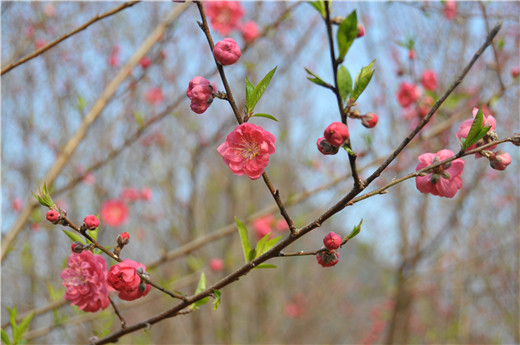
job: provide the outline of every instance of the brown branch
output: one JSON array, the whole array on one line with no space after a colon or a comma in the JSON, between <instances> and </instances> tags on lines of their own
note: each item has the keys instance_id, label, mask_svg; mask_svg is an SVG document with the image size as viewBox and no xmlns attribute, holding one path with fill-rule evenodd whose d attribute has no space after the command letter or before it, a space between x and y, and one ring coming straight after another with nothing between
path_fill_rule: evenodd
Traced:
<instances>
[{"instance_id":1,"label":"brown branch","mask_svg":"<svg viewBox=\"0 0 520 345\"><path fill-rule=\"evenodd\" d=\"M108 299L109 298L110 303L112 306L121 323L121 326L123 329L126 328L126 322L122 316L121 315L119 310L111 297L109 295Z\"/></svg>"},{"instance_id":2,"label":"brown branch","mask_svg":"<svg viewBox=\"0 0 520 345\"><path fill-rule=\"evenodd\" d=\"M38 56L53 47L75 34L84 30L91 25L98 21L115 14L140 2L141 1L131 1L127 2L100 15L97 15L82 25L70 32L60 37L14 63L11 64L3 68L0 75L3 75L16 67L21 65Z\"/></svg>"},{"instance_id":3,"label":"brown branch","mask_svg":"<svg viewBox=\"0 0 520 345\"><path fill-rule=\"evenodd\" d=\"M498 54L497 49L494 43L492 41L491 46L494 54L495 62L495 68L497 73L497 77L500 85L500 90L504 92L506 88L502 79L501 72L501 65L499 62ZM481 8L485 23L487 32L490 33L490 27L489 20L487 15L486 6L482 1L478 1Z\"/></svg>"}]
</instances>

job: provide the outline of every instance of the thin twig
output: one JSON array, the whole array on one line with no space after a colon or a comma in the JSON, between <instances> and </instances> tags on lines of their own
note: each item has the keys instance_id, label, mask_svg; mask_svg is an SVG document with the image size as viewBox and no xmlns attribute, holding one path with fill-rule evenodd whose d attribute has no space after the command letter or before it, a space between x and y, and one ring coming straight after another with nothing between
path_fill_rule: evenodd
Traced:
<instances>
[{"instance_id":1,"label":"thin twig","mask_svg":"<svg viewBox=\"0 0 520 345\"><path fill-rule=\"evenodd\" d=\"M116 304L115 304L113 300L109 295L109 300L116 314L120 320L121 324L121 326L123 329L126 328L126 322L120 313L119 309L118 309Z\"/></svg>"},{"instance_id":2,"label":"thin twig","mask_svg":"<svg viewBox=\"0 0 520 345\"><path fill-rule=\"evenodd\" d=\"M123 4L100 15L97 15L79 27L72 31L47 44L39 49L28 55L16 62L11 64L4 68L2 70L0 75L3 75L16 67L21 65L26 62L38 56L68 38L79 32L84 30L91 25L100 20L110 16L119 12L136 4L141 1L131 1Z\"/></svg>"}]
</instances>

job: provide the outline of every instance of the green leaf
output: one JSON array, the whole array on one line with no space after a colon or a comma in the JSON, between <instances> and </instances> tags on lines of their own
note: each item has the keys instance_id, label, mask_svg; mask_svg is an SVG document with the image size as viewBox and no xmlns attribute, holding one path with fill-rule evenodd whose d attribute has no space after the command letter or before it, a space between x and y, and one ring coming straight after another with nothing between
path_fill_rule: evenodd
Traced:
<instances>
[{"instance_id":1,"label":"green leaf","mask_svg":"<svg viewBox=\"0 0 520 345\"><path fill-rule=\"evenodd\" d=\"M257 251L255 258L261 255L266 251L265 249L270 236L271 236L271 233L267 233L269 234L264 235L257 244L256 249L256 253Z\"/></svg>"},{"instance_id":2,"label":"green leaf","mask_svg":"<svg viewBox=\"0 0 520 345\"><path fill-rule=\"evenodd\" d=\"M349 72L345 66L341 66L338 71L337 80L338 78L338 87L340 92L341 98L345 101L352 90L352 80L351 76Z\"/></svg>"},{"instance_id":3,"label":"green leaf","mask_svg":"<svg viewBox=\"0 0 520 345\"><path fill-rule=\"evenodd\" d=\"M4 329L1 329L1 339L4 344L8 345L12 344L11 343L9 339L9 336L8 335Z\"/></svg>"},{"instance_id":4,"label":"green leaf","mask_svg":"<svg viewBox=\"0 0 520 345\"><path fill-rule=\"evenodd\" d=\"M276 245L276 244L282 237L283 236L279 236L269 240L266 245L265 251L267 251L269 250Z\"/></svg>"},{"instance_id":5,"label":"green leaf","mask_svg":"<svg viewBox=\"0 0 520 345\"><path fill-rule=\"evenodd\" d=\"M316 84L325 87L329 88L329 84L324 81L318 76L306 68L304 68L306 72L312 76L314 78L308 77L307 78L307 79Z\"/></svg>"},{"instance_id":6,"label":"green leaf","mask_svg":"<svg viewBox=\"0 0 520 345\"><path fill-rule=\"evenodd\" d=\"M338 29L337 34L337 39L339 50L339 60L343 60L354 40L357 36L357 14L354 10L350 15L343 20Z\"/></svg>"},{"instance_id":7,"label":"green leaf","mask_svg":"<svg viewBox=\"0 0 520 345\"><path fill-rule=\"evenodd\" d=\"M9 313L9 317L10 323L14 334L14 330L17 328L16 317L17 313L17 309L15 305L13 308L6 307Z\"/></svg>"},{"instance_id":8,"label":"green leaf","mask_svg":"<svg viewBox=\"0 0 520 345\"><path fill-rule=\"evenodd\" d=\"M30 323L35 315L34 311L32 313L22 320L17 330L16 335L15 335L13 331L13 343L19 343L22 339L23 334L25 333Z\"/></svg>"},{"instance_id":9,"label":"green leaf","mask_svg":"<svg viewBox=\"0 0 520 345\"><path fill-rule=\"evenodd\" d=\"M239 233L241 239L244 256L246 263L248 262L249 254L251 250L250 242L249 241L248 236L247 229L243 223L236 217L235 218L235 222L236 222Z\"/></svg>"},{"instance_id":10,"label":"green leaf","mask_svg":"<svg viewBox=\"0 0 520 345\"><path fill-rule=\"evenodd\" d=\"M252 102L250 111L253 112L253 110L256 105L262 96L269 84L277 68L276 66L275 68L268 73L257 85L254 90L254 96Z\"/></svg>"},{"instance_id":11,"label":"green leaf","mask_svg":"<svg viewBox=\"0 0 520 345\"><path fill-rule=\"evenodd\" d=\"M255 269L264 269L273 268L277 268L277 266L272 264L261 264L257 266L256 265Z\"/></svg>"},{"instance_id":12,"label":"green leaf","mask_svg":"<svg viewBox=\"0 0 520 345\"><path fill-rule=\"evenodd\" d=\"M373 67L375 62L375 58L368 66L362 68L356 77L355 82L354 88L352 92L350 97L354 101L358 99L369 83L374 73Z\"/></svg>"},{"instance_id":13,"label":"green leaf","mask_svg":"<svg viewBox=\"0 0 520 345\"><path fill-rule=\"evenodd\" d=\"M78 241L82 243L82 244L86 244L85 243L83 239L79 234L75 232L69 231L62 229L63 232L73 241Z\"/></svg>"},{"instance_id":14,"label":"green leaf","mask_svg":"<svg viewBox=\"0 0 520 345\"><path fill-rule=\"evenodd\" d=\"M89 234L93 240L97 241L98 236L99 232L97 227L95 230L89 230Z\"/></svg>"},{"instance_id":15,"label":"green leaf","mask_svg":"<svg viewBox=\"0 0 520 345\"><path fill-rule=\"evenodd\" d=\"M249 80L246 75L246 110L248 114L252 113L254 107L252 104L254 97L254 91L255 87L254 86Z\"/></svg>"},{"instance_id":16,"label":"green leaf","mask_svg":"<svg viewBox=\"0 0 520 345\"><path fill-rule=\"evenodd\" d=\"M219 290L215 289L214 288L213 292L215 296L215 300L213 302L213 309L214 311L217 310L218 306L220 305L221 299L221 292Z\"/></svg>"},{"instance_id":17,"label":"green leaf","mask_svg":"<svg viewBox=\"0 0 520 345\"><path fill-rule=\"evenodd\" d=\"M78 96L77 101L77 105L80 112L84 112L83 111L85 107L86 103L84 98L80 96Z\"/></svg>"},{"instance_id":18,"label":"green leaf","mask_svg":"<svg viewBox=\"0 0 520 345\"><path fill-rule=\"evenodd\" d=\"M475 117L467 137L462 143L462 148L465 150L474 144L483 137L484 137L491 127L492 126L486 127L483 126L483 114L482 107L480 107L478 112Z\"/></svg>"},{"instance_id":19,"label":"green leaf","mask_svg":"<svg viewBox=\"0 0 520 345\"><path fill-rule=\"evenodd\" d=\"M256 252L257 254L256 248L253 248L250 252L248 257L248 261L251 261L254 260L257 256Z\"/></svg>"},{"instance_id":20,"label":"green leaf","mask_svg":"<svg viewBox=\"0 0 520 345\"><path fill-rule=\"evenodd\" d=\"M195 294L197 294L205 290L206 288L206 280L204 272L202 272L200 278ZM208 302L209 298L210 297L206 297L194 303L189 307L193 309L198 309L198 307Z\"/></svg>"},{"instance_id":21,"label":"green leaf","mask_svg":"<svg viewBox=\"0 0 520 345\"><path fill-rule=\"evenodd\" d=\"M251 116L252 117L262 117L270 119L278 122L278 118L277 120L274 116L264 113L258 113Z\"/></svg>"},{"instance_id":22,"label":"green leaf","mask_svg":"<svg viewBox=\"0 0 520 345\"><path fill-rule=\"evenodd\" d=\"M47 189L47 187L45 183L44 184L43 189L39 193L39 194L32 193L35 198L37 199L40 204L49 208L53 208L55 205Z\"/></svg>"},{"instance_id":23,"label":"green leaf","mask_svg":"<svg viewBox=\"0 0 520 345\"><path fill-rule=\"evenodd\" d=\"M360 222L356 227L355 225L352 231L348 236L349 239L351 239L356 236L360 231L363 220L362 218Z\"/></svg>"},{"instance_id":24,"label":"green leaf","mask_svg":"<svg viewBox=\"0 0 520 345\"><path fill-rule=\"evenodd\" d=\"M144 127L144 119L143 115L139 112L134 112L133 115L135 119L138 124L140 129Z\"/></svg>"},{"instance_id":25,"label":"green leaf","mask_svg":"<svg viewBox=\"0 0 520 345\"><path fill-rule=\"evenodd\" d=\"M321 15L324 19L326 17L325 6L324 1L322 0L320 1L310 1L306 2L308 3L314 7Z\"/></svg>"}]
</instances>

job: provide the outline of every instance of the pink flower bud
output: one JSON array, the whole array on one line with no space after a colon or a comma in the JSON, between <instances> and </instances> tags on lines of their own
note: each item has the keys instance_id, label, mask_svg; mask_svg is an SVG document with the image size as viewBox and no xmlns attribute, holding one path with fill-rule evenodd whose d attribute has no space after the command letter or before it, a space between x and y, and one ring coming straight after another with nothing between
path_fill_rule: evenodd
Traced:
<instances>
[{"instance_id":1,"label":"pink flower bud","mask_svg":"<svg viewBox=\"0 0 520 345\"><path fill-rule=\"evenodd\" d=\"M357 38L363 37L365 33L365 30L363 25L359 23L357 23Z\"/></svg>"},{"instance_id":2,"label":"pink flower bud","mask_svg":"<svg viewBox=\"0 0 520 345\"><path fill-rule=\"evenodd\" d=\"M318 149L322 154L327 155L333 155L337 153L339 149L339 148L330 144L325 138L326 137L322 137L317 140L317 145Z\"/></svg>"},{"instance_id":3,"label":"pink flower bud","mask_svg":"<svg viewBox=\"0 0 520 345\"><path fill-rule=\"evenodd\" d=\"M192 79L189 84L186 94L190 98L191 102L191 110L199 114L204 113L212 102L213 101L213 97L212 93L216 91L216 87L203 77L197 76Z\"/></svg>"},{"instance_id":4,"label":"pink flower bud","mask_svg":"<svg viewBox=\"0 0 520 345\"><path fill-rule=\"evenodd\" d=\"M457 6L456 1L452 0L446 0L444 4L444 10L443 8L444 16L449 20L454 20L457 15Z\"/></svg>"},{"instance_id":5,"label":"pink flower bud","mask_svg":"<svg viewBox=\"0 0 520 345\"><path fill-rule=\"evenodd\" d=\"M513 78L518 78L520 74L520 69L517 67L516 67L512 69L511 74Z\"/></svg>"},{"instance_id":6,"label":"pink flower bud","mask_svg":"<svg viewBox=\"0 0 520 345\"><path fill-rule=\"evenodd\" d=\"M94 215L89 215L85 217L84 222L88 230L95 230L99 225L99 219Z\"/></svg>"},{"instance_id":7,"label":"pink flower bud","mask_svg":"<svg viewBox=\"0 0 520 345\"><path fill-rule=\"evenodd\" d=\"M241 30L242 36L245 42L247 43L251 43L257 39L259 35L259 30L257 24L253 21L248 21L241 26Z\"/></svg>"},{"instance_id":8,"label":"pink flower bud","mask_svg":"<svg viewBox=\"0 0 520 345\"><path fill-rule=\"evenodd\" d=\"M338 147L342 146L349 137L348 127L344 124L340 122L333 122L325 129L324 134L325 139L332 145Z\"/></svg>"},{"instance_id":9,"label":"pink flower bud","mask_svg":"<svg viewBox=\"0 0 520 345\"><path fill-rule=\"evenodd\" d=\"M145 56L139 61L140 66L144 69L148 68L152 63L152 61L149 57Z\"/></svg>"},{"instance_id":10,"label":"pink flower bud","mask_svg":"<svg viewBox=\"0 0 520 345\"><path fill-rule=\"evenodd\" d=\"M367 128L372 128L376 126L378 122L378 117L375 113L371 113L369 112L361 117L361 121L363 126Z\"/></svg>"},{"instance_id":11,"label":"pink flower bud","mask_svg":"<svg viewBox=\"0 0 520 345\"><path fill-rule=\"evenodd\" d=\"M415 50L411 49L410 49L408 53L408 57L411 61L412 60L415 58L416 54Z\"/></svg>"},{"instance_id":12,"label":"pink flower bud","mask_svg":"<svg viewBox=\"0 0 520 345\"><path fill-rule=\"evenodd\" d=\"M335 265L339 262L339 254L340 253L335 250L332 250L328 251L323 251L319 252L316 256L317 262L323 267L331 267Z\"/></svg>"},{"instance_id":13,"label":"pink flower bud","mask_svg":"<svg viewBox=\"0 0 520 345\"><path fill-rule=\"evenodd\" d=\"M217 272L221 271L224 267L224 264L222 260L218 258L213 258L212 260L211 258L209 265L211 269L213 272Z\"/></svg>"},{"instance_id":14,"label":"pink flower bud","mask_svg":"<svg viewBox=\"0 0 520 345\"><path fill-rule=\"evenodd\" d=\"M77 253L81 253L84 249L84 247L82 243L78 241L74 241L71 246L71 248L72 252Z\"/></svg>"},{"instance_id":15,"label":"pink flower bud","mask_svg":"<svg viewBox=\"0 0 520 345\"><path fill-rule=\"evenodd\" d=\"M408 107L418 99L420 95L415 84L412 83L402 82L399 87L398 93L397 96L398 101L401 105L404 108Z\"/></svg>"},{"instance_id":16,"label":"pink flower bud","mask_svg":"<svg viewBox=\"0 0 520 345\"><path fill-rule=\"evenodd\" d=\"M119 234L117 238L117 244L121 247L129 243L130 237L128 232L124 232L120 234Z\"/></svg>"},{"instance_id":17,"label":"pink flower bud","mask_svg":"<svg viewBox=\"0 0 520 345\"><path fill-rule=\"evenodd\" d=\"M146 272L146 267L142 264L129 259L126 259L116 265L114 265L109 269L107 277L107 282L110 287L119 292L119 298L128 301L132 301L148 294L151 289L151 285L144 283L136 272Z\"/></svg>"},{"instance_id":18,"label":"pink flower bud","mask_svg":"<svg viewBox=\"0 0 520 345\"><path fill-rule=\"evenodd\" d=\"M512 160L510 154L506 152L502 151L496 151L491 154L489 158L489 162L491 167L496 170L505 170Z\"/></svg>"},{"instance_id":19,"label":"pink flower bud","mask_svg":"<svg viewBox=\"0 0 520 345\"><path fill-rule=\"evenodd\" d=\"M432 91L436 89L437 87L437 77L436 73L432 70L428 70L424 71L421 78L421 82L423 86L427 89Z\"/></svg>"},{"instance_id":20,"label":"pink flower bud","mask_svg":"<svg viewBox=\"0 0 520 345\"><path fill-rule=\"evenodd\" d=\"M230 65L235 63L240 58L241 54L240 48L234 39L230 38L225 38L225 39L217 43L214 48L213 52L214 58L215 56L216 61L223 65Z\"/></svg>"},{"instance_id":21,"label":"pink flower bud","mask_svg":"<svg viewBox=\"0 0 520 345\"><path fill-rule=\"evenodd\" d=\"M340 236L333 232L330 232L329 234L324 237L323 242L325 246L328 250L332 250L337 249L341 246L342 240L341 236Z\"/></svg>"},{"instance_id":22,"label":"pink flower bud","mask_svg":"<svg viewBox=\"0 0 520 345\"><path fill-rule=\"evenodd\" d=\"M60 215L58 211L54 210L49 210L46 215L46 219L52 223L56 224L58 221L60 217Z\"/></svg>"}]
</instances>

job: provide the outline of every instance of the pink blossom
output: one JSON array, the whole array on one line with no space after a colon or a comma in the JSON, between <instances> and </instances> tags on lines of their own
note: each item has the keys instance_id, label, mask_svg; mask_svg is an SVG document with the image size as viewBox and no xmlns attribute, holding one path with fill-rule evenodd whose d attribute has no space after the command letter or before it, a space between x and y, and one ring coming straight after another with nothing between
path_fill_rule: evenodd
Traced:
<instances>
[{"instance_id":1,"label":"pink blossom","mask_svg":"<svg viewBox=\"0 0 520 345\"><path fill-rule=\"evenodd\" d=\"M122 232L124 233L120 233L116 239L117 244L122 248L124 246L129 243L130 237L129 233L127 232Z\"/></svg>"},{"instance_id":2,"label":"pink blossom","mask_svg":"<svg viewBox=\"0 0 520 345\"><path fill-rule=\"evenodd\" d=\"M215 56L216 61L223 65L229 65L233 64L238 61L241 55L241 52L239 47L235 40L231 38L226 38L221 41L217 42L214 48L213 52L214 58Z\"/></svg>"},{"instance_id":3,"label":"pink blossom","mask_svg":"<svg viewBox=\"0 0 520 345\"><path fill-rule=\"evenodd\" d=\"M152 63L152 61L149 57L145 56L139 61L140 66L144 69L148 68Z\"/></svg>"},{"instance_id":4,"label":"pink blossom","mask_svg":"<svg viewBox=\"0 0 520 345\"><path fill-rule=\"evenodd\" d=\"M412 60L415 58L416 54L415 50L411 49L410 49L408 53L408 57L411 61Z\"/></svg>"},{"instance_id":5,"label":"pink blossom","mask_svg":"<svg viewBox=\"0 0 520 345\"><path fill-rule=\"evenodd\" d=\"M120 50L119 46L114 46L111 53L109 57L109 62L110 66L114 67L118 67L119 66L121 62L119 52L120 54Z\"/></svg>"},{"instance_id":6,"label":"pink blossom","mask_svg":"<svg viewBox=\"0 0 520 345\"><path fill-rule=\"evenodd\" d=\"M53 17L55 13L56 10L54 5L51 3L49 3L45 5L43 11L45 15L49 17Z\"/></svg>"},{"instance_id":7,"label":"pink blossom","mask_svg":"<svg viewBox=\"0 0 520 345\"><path fill-rule=\"evenodd\" d=\"M434 70L427 70L425 71L424 71L421 78L421 82L424 87L428 90L434 91L437 87L437 76Z\"/></svg>"},{"instance_id":8,"label":"pink blossom","mask_svg":"<svg viewBox=\"0 0 520 345\"><path fill-rule=\"evenodd\" d=\"M341 246L342 240L341 236L340 236L333 232L331 232L325 236L323 240L324 245L326 249L331 250L337 249Z\"/></svg>"},{"instance_id":9,"label":"pink blossom","mask_svg":"<svg viewBox=\"0 0 520 345\"><path fill-rule=\"evenodd\" d=\"M226 141L219 146L217 150L231 170L234 174L239 175L245 174L250 178L254 180L259 178L263 173L269 162L269 155L275 153L275 144L276 138L272 134L261 127L250 123L243 123L238 126L227 136Z\"/></svg>"},{"instance_id":10,"label":"pink blossom","mask_svg":"<svg viewBox=\"0 0 520 345\"><path fill-rule=\"evenodd\" d=\"M210 260L209 265L212 271L215 272L220 272L224 267L224 263L222 259L218 258L214 258Z\"/></svg>"},{"instance_id":11,"label":"pink blossom","mask_svg":"<svg viewBox=\"0 0 520 345\"><path fill-rule=\"evenodd\" d=\"M468 135L475 117L476 117L479 109L477 108L473 108L473 118L466 120L462 122L457 133L456 132L456 136L460 141L462 138L466 139ZM483 126L487 127L491 127L488 133L496 131L496 121L494 117L490 115L488 107L483 107ZM467 150L471 150L476 148L476 147L481 145L485 141L486 137L484 137L482 143L478 142L470 146ZM493 145L489 147L488 146L487 150L492 150L496 148L496 145ZM480 158L482 157L478 152L475 155L476 158Z\"/></svg>"},{"instance_id":12,"label":"pink blossom","mask_svg":"<svg viewBox=\"0 0 520 345\"><path fill-rule=\"evenodd\" d=\"M333 122L325 129L324 134L325 139L332 145L338 147L342 146L349 137L349 133L348 128L344 123L340 122Z\"/></svg>"},{"instance_id":13,"label":"pink blossom","mask_svg":"<svg viewBox=\"0 0 520 345\"><path fill-rule=\"evenodd\" d=\"M110 267L107 278L108 285L119 292L119 298L128 301L132 301L148 294L151 289L151 285L141 282L141 279L137 273L137 269L141 271L141 273L146 272L146 266L130 259L126 259L116 265Z\"/></svg>"},{"instance_id":14,"label":"pink blossom","mask_svg":"<svg viewBox=\"0 0 520 345\"><path fill-rule=\"evenodd\" d=\"M101 205L100 214L102 220L105 225L111 226L118 227L122 225L127 222L128 216L128 207L124 202L119 199L111 199L106 201Z\"/></svg>"},{"instance_id":15,"label":"pink blossom","mask_svg":"<svg viewBox=\"0 0 520 345\"><path fill-rule=\"evenodd\" d=\"M84 218L84 223L89 230L95 230L99 225L99 219L94 215L89 215Z\"/></svg>"},{"instance_id":16,"label":"pink blossom","mask_svg":"<svg viewBox=\"0 0 520 345\"><path fill-rule=\"evenodd\" d=\"M106 281L107 274L106 267L106 263L102 256L94 254L86 249L80 253L72 253L68 258L68 267L62 271L61 276L63 280L63 285L66 289L64 298L72 303L70 305L76 305L82 310L86 312L95 312L99 310L107 308L109 304L108 291Z\"/></svg>"},{"instance_id":17,"label":"pink blossom","mask_svg":"<svg viewBox=\"0 0 520 345\"><path fill-rule=\"evenodd\" d=\"M498 150L500 151L492 152L492 153L489 158L489 162L491 167L496 170L501 170L499 171L505 170L512 160L510 154L506 152L502 151Z\"/></svg>"},{"instance_id":18,"label":"pink blossom","mask_svg":"<svg viewBox=\"0 0 520 345\"><path fill-rule=\"evenodd\" d=\"M191 102L191 109L196 113L200 114L204 113L213 101L213 92L216 92L216 87L203 77L197 76L190 81L186 94L190 98Z\"/></svg>"},{"instance_id":19,"label":"pink blossom","mask_svg":"<svg viewBox=\"0 0 520 345\"><path fill-rule=\"evenodd\" d=\"M141 199L141 193L138 189L129 187L125 188L124 188L121 193L121 198L126 201L136 201L140 199Z\"/></svg>"},{"instance_id":20,"label":"pink blossom","mask_svg":"<svg viewBox=\"0 0 520 345\"><path fill-rule=\"evenodd\" d=\"M274 216L272 214L268 214L266 215L256 219L252 222L253 229L258 240L262 238L266 235L273 232L272 231L273 224L275 220Z\"/></svg>"},{"instance_id":21,"label":"pink blossom","mask_svg":"<svg viewBox=\"0 0 520 345\"><path fill-rule=\"evenodd\" d=\"M397 96L398 101L401 105L404 108L408 107L418 99L420 95L415 84L412 83L402 82L399 87L398 93Z\"/></svg>"},{"instance_id":22,"label":"pink blossom","mask_svg":"<svg viewBox=\"0 0 520 345\"><path fill-rule=\"evenodd\" d=\"M255 41L258 37L260 33L257 24L253 21L249 21L245 23L240 27L240 28L242 35L243 38L246 43L251 43Z\"/></svg>"},{"instance_id":23,"label":"pink blossom","mask_svg":"<svg viewBox=\"0 0 520 345\"><path fill-rule=\"evenodd\" d=\"M452 0L446 0L444 3L444 7L443 12L446 19L451 20L455 19L455 18L457 15L457 6L456 1Z\"/></svg>"},{"instance_id":24,"label":"pink blossom","mask_svg":"<svg viewBox=\"0 0 520 345\"><path fill-rule=\"evenodd\" d=\"M50 222L56 224L60 217L60 215L58 211L54 210L49 210L46 215L46 219Z\"/></svg>"},{"instance_id":25,"label":"pink blossom","mask_svg":"<svg viewBox=\"0 0 520 345\"><path fill-rule=\"evenodd\" d=\"M203 3L206 15L209 19L214 30L225 36L229 34L231 30L239 27L239 23L243 16L244 10L241 4L235 1L211 1Z\"/></svg>"},{"instance_id":26,"label":"pink blossom","mask_svg":"<svg viewBox=\"0 0 520 345\"><path fill-rule=\"evenodd\" d=\"M325 250L327 251L322 251L317 254L316 257L318 264L319 264L323 267L331 267L336 265L339 261L339 252L335 250Z\"/></svg>"},{"instance_id":27,"label":"pink blossom","mask_svg":"<svg viewBox=\"0 0 520 345\"><path fill-rule=\"evenodd\" d=\"M520 74L520 69L518 67L514 67L511 71L511 74L513 78L518 78Z\"/></svg>"},{"instance_id":28,"label":"pink blossom","mask_svg":"<svg viewBox=\"0 0 520 345\"><path fill-rule=\"evenodd\" d=\"M148 103L152 105L158 105L164 101L164 97L162 91L162 89L158 87L153 87L149 89L148 89L145 95L145 98Z\"/></svg>"},{"instance_id":29,"label":"pink blossom","mask_svg":"<svg viewBox=\"0 0 520 345\"><path fill-rule=\"evenodd\" d=\"M340 147L334 146L328 142L325 138L326 137L321 137L320 139L319 137L316 143L318 150L324 155L333 155L337 153Z\"/></svg>"},{"instance_id":30,"label":"pink blossom","mask_svg":"<svg viewBox=\"0 0 520 345\"><path fill-rule=\"evenodd\" d=\"M465 162L461 159L456 159L431 170L427 171L425 176L420 176L416 177L416 186L419 191L423 193L429 193L443 197L451 198L455 196L456 192L462 187L462 181L461 177ZM416 166L416 171L420 170L430 165L437 163L455 155L451 150L444 149L435 154L431 153L422 154L417 159L421 162Z\"/></svg>"}]
</instances>

